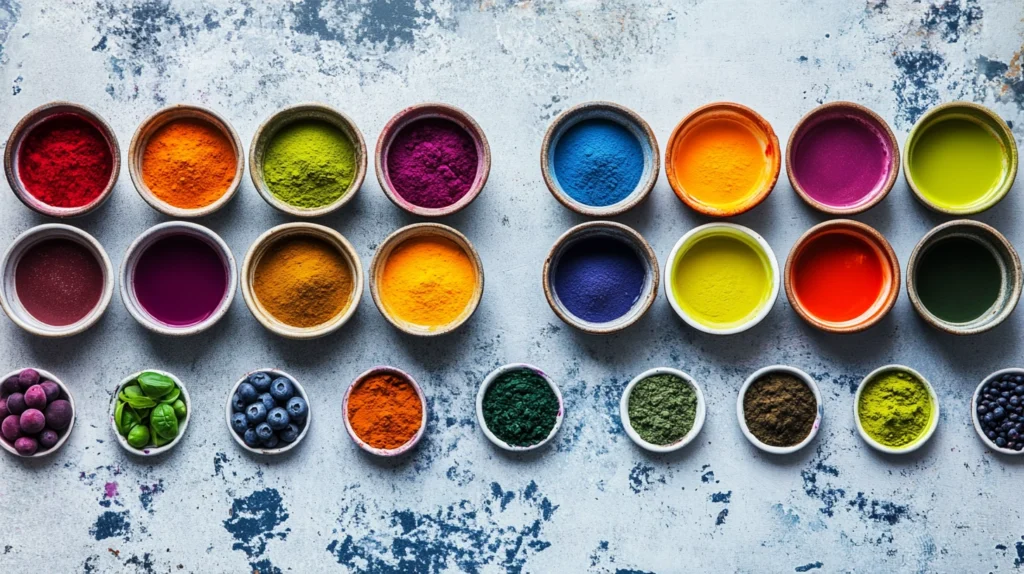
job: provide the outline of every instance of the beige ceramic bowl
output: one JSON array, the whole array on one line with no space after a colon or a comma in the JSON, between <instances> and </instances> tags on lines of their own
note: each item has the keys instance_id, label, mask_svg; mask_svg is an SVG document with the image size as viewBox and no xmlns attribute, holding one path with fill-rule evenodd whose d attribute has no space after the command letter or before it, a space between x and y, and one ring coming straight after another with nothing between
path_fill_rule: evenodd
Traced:
<instances>
[{"instance_id":1,"label":"beige ceramic bowl","mask_svg":"<svg viewBox=\"0 0 1024 574\"><path fill-rule=\"evenodd\" d=\"M9 443L4 439L0 438L0 447L12 454L19 457L32 459L44 457L54 453L62 447L68 440L74 427L77 417L77 407L69 388L59 379L48 371L36 368L40 376L40 380L47 380L52 381L60 387L62 394L71 405L72 409L72 415L70 423L59 438L57 443L49 449L44 451L38 451L30 456L25 456L17 452L13 445ZM12 376L19 374L23 369L16 369L3 376L0 380L1 382Z\"/></svg>"},{"instance_id":2,"label":"beige ceramic bowl","mask_svg":"<svg viewBox=\"0 0 1024 574\"><path fill-rule=\"evenodd\" d=\"M397 230L385 239L376 252L371 262L369 279L371 295L379 311L393 326L406 333L419 336L434 336L448 333L456 329L468 320L476 310L482 297L484 285L484 272L482 263L478 253L473 245L462 233L448 226L435 223L420 223L410 225ZM461 314L448 324L436 326L424 326L405 321L391 313L383 302L380 294L379 283L386 263L392 251L407 240L418 237L440 237L450 240L460 247L468 256L473 264L477 279L471 299Z\"/></svg>"},{"instance_id":3,"label":"beige ceramic bowl","mask_svg":"<svg viewBox=\"0 0 1024 574\"><path fill-rule=\"evenodd\" d=\"M427 400L419 384L406 372L391 366L379 366L370 369L357 377L349 386L344 395L342 405L342 415L347 433L357 446L368 453L384 457L396 457L411 451L420 441L424 435L428 423ZM368 379L381 375L390 375L409 383L417 394L422 406L421 423L417 432L405 443L393 449L377 448L364 441L355 431L352 426L349 414L349 402L352 392L361 384Z\"/></svg>"},{"instance_id":4,"label":"beige ceramic bowl","mask_svg":"<svg viewBox=\"0 0 1024 574\"><path fill-rule=\"evenodd\" d=\"M252 315L267 329L281 336L291 339L311 339L324 336L341 328L354 314L361 299L364 281L362 267L359 257L351 243L337 231L321 225L303 222L298 222L279 225L263 233L251 246L242 264L240 280L243 298ZM285 238L306 236L323 240L335 248L346 262L352 275L353 289L348 306L337 315L325 323L310 327L298 327L286 324L272 316L261 303L256 295L253 285L260 260L272 245Z\"/></svg>"},{"instance_id":5,"label":"beige ceramic bowl","mask_svg":"<svg viewBox=\"0 0 1024 574\"><path fill-rule=\"evenodd\" d=\"M363 183L366 174L367 150L363 136L353 120L342 112L321 103L304 103L279 110L262 123L254 134L249 155L250 176L258 193L268 204L282 212L293 216L308 218L323 216L340 208L353 199ZM357 170L349 188L338 199L327 205L311 208L298 207L285 202L273 194L269 188L264 177L263 166L265 153L269 144L280 130L293 122L310 120L328 123L342 131L355 146Z\"/></svg>"},{"instance_id":6,"label":"beige ceramic bowl","mask_svg":"<svg viewBox=\"0 0 1024 574\"><path fill-rule=\"evenodd\" d=\"M209 109L193 105L173 105L158 111L145 120L136 131L129 145L128 158L129 174L138 193L151 207L168 216L178 218L190 218L206 216L219 210L233 198L240 184L244 169L244 149L237 133L224 117ZM204 207L189 209L174 206L157 197L146 184L143 178L142 166L144 155L150 139L156 131L170 122L184 119L201 120L215 127L231 142L236 158L236 168L232 183L219 199Z\"/></svg>"}]
</instances>

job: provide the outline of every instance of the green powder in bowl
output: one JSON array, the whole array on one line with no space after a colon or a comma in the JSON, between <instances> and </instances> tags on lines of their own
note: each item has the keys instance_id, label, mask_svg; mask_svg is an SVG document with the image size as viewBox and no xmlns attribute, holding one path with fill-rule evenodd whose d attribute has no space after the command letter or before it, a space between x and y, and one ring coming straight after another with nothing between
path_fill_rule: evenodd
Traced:
<instances>
[{"instance_id":1,"label":"green powder in bowl","mask_svg":"<svg viewBox=\"0 0 1024 574\"><path fill-rule=\"evenodd\" d=\"M509 445L517 447L529 447L540 443L549 437L557 422L560 408L559 399L546 380L536 372L525 368L507 371L496 378L486 390L482 401L481 408L485 424L492 434Z\"/></svg>"},{"instance_id":2,"label":"green powder in bowl","mask_svg":"<svg viewBox=\"0 0 1024 574\"><path fill-rule=\"evenodd\" d=\"M643 379L634 386L628 397L628 408L629 424L644 441L659 446L669 445L685 437L693 427L696 417L698 402L696 391L690 383L676 375L668 374L658 374Z\"/></svg>"},{"instance_id":3,"label":"green powder in bowl","mask_svg":"<svg viewBox=\"0 0 1024 574\"><path fill-rule=\"evenodd\" d=\"M868 436L883 446L896 449L904 449L917 442L927 433L932 422L933 412L936 408L926 383L909 372L891 370L880 373L865 383L860 391L857 406L857 414L861 427Z\"/></svg>"},{"instance_id":4,"label":"green powder in bowl","mask_svg":"<svg viewBox=\"0 0 1024 574\"><path fill-rule=\"evenodd\" d=\"M354 143L341 129L327 122L315 120L301 120L286 125L273 136L266 149L262 168L264 180L271 193L280 200L295 207L313 209L330 205L348 193L358 170L357 150Z\"/></svg>"}]
</instances>

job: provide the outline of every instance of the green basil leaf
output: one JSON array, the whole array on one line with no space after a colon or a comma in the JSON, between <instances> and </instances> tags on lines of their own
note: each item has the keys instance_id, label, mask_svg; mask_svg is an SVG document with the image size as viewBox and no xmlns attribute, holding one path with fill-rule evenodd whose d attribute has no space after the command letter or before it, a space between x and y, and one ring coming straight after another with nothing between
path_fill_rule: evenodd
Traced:
<instances>
[{"instance_id":1,"label":"green basil leaf","mask_svg":"<svg viewBox=\"0 0 1024 574\"><path fill-rule=\"evenodd\" d=\"M125 435L125 430L123 426L122 419L125 404L122 400L117 400L115 408L114 418L115 426L120 434Z\"/></svg>"},{"instance_id":2,"label":"green basil leaf","mask_svg":"<svg viewBox=\"0 0 1024 574\"><path fill-rule=\"evenodd\" d=\"M166 395L176 388L174 381L170 378L164 375L153 372L143 372L137 379L142 391L146 396L154 399L158 399Z\"/></svg>"},{"instance_id":3,"label":"green basil leaf","mask_svg":"<svg viewBox=\"0 0 1024 574\"><path fill-rule=\"evenodd\" d=\"M150 431L150 435L152 439L155 446L158 447L163 446L171 441L167 439L162 438L157 430L151 421Z\"/></svg>"},{"instance_id":4,"label":"green basil leaf","mask_svg":"<svg viewBox=\"0 0 1024 574\"><path fill-rule=\"evenodd\" d=\"M158 404L152 411L150 415L150 423L156 435L168 440L175 438L178 433L178 421L174 409L171 405L163 404Z\"/></svg>"},{"instance_id":5,"label":"green basil leaf","mask_svg":"<svg viewBox=\"0 0 1024 574\"><path fill-rule=\"evenodd\" d=\"M127 438L129 436L130 432L136 425L140 424L141 420L135 412L129 407L123 410L121 418L121 423L119 427L120 433Z\"/></svg>"},{"instance_id":6,"label":"green basil leaf","mask_svg":"<svg viewBox=\"0 0 1024 574\"><path fill-rule=\"evenodd\" d=\"M173 390L161 398L160 397L159 402L164 403L172 404L180 397L181 393L180 389L176 385Z\"/></svg>"},{"instance_id":7,"label":"green basil leaf","mask_svg":"<svg viewBox=\"0 0 1024 574\"><path fill-rule=\"evenodd\" d=\"M175 401L172 405L174 411L177 418L181 420L185 418L187 414L187 405L180 399Z\"/></svg>"},{"instance_id":8,"label":"green basil leaf","mask_svg":"<svg viewBox=\"0 0 1024 574\"><path fill-rule=\"evenodd\" d=\"M129 409L135 413L138 424L145 422L150 413L152 409L150 408L136 408L129 405Z\"/></svg>"},{"instance_id":9,"label":"green basil leaf","mask_svg":"<svg viewBox=\"0 0 1024 574\"><path fill-rule=\"evenodd\" d=\"M129 396L125 401L127 404L136 409L147 409L156 406L157 402L151 398L144 396Z\"/></svg>"},{"instance_id":10,"label":"green basil leaf","mask_svg":"<svg viewBox=\"0 0 1024 574\"><path fill-rule=\"evenodd\" d=\"M145 396L140 386L138 385L130 385L123 388L119 394L119 398L129 403L129 399L133 397L141 397Z\"/></svg>"},{"instance_id":11,"label":"green basil leaf","mask_svg":"<svg viewBox=\"0 0 1024 574\"><path fill-rule=\"evenodd\" d=\"M130 446L139 449L146 447L150 441L150 430L144 425L137 424L128 432L127 441Z\"/></svg>"}]
</instances>

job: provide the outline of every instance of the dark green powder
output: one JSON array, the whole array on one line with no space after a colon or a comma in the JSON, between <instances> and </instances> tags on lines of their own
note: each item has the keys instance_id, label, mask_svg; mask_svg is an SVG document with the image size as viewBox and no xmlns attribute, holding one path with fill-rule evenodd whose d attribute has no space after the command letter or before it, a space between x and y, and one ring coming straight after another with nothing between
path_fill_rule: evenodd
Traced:
<instances>
[{"instance_id":1,"label":"dark green powder","mask_svg":"<svg viewBox=\"0 0 1024 574\"><path fill-rule=\"evenodd\" d=\"M507 372L498 377L486 391L482 403L482 410L486 426L497 437L510 445L523 447L531 446L543 441L548 436L555 424L560 407L558 399L546 380L533 371L522 369Z\"/></svg>"},{"instance_id":2,"label":"dark green powder","mask_svg":"<svg viewBox=\"0 0 1024 574\"><path fill-rule=\"evenodd\" d=\"M688 382L677 376L669 374L661 374L645 378L634 386L629 396L628 403L629 423L643 440L656 445L667 445L682 439L693 427L696 415L697 403L696 392Z\"/></svg>"},{"instance_id":3,"label":"dark green powder","mask_svg":"<svg viewBox=\"0 0 1024 574\"><path fill-rule=\"evenodd\" d=\"M918 294L922 304L933 314L942 320L954 323L969 322L981 316L991 308L998 298L1002 282L1002 272L994 254L988 247L973 239L961 236L952 236L936 242L923 253L917 266L915 278Z\"/></svg>"}]
</instances>

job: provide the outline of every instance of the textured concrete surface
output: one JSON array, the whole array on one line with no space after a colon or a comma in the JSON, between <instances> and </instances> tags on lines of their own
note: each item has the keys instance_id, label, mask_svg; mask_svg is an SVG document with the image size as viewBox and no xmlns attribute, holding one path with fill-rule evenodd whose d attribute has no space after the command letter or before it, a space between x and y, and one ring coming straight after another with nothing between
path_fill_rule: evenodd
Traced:
<instances>
[{"instance_id":1,"label":"textured concrete surface","mask_svg":"<svg viewBox=\"0 0 1024 574\"><path fill-rule=\"evenodd\" d=\"M1024 138L1024 5L1017 0L649 1L292 0L280 3L251 0L0 0L0 133L6 134L27 110L52 99L71 99L95 108L114 125L124 150L140 120L162 105L194 101L225 112L247 143L258 123L282 105L320 99L351 114L372 144L389 116L424 99L451 102L472 113L488 133L494 156L490 182L472 207L446 221L473 239L485 260L488 287L476 317L455 335L427 341L401 336L380 317L367 293L348 328L319 342L288 342L263 331L237 296L228 316L207 334L180 341L153 336L130 319L117 295L101 323L83 336L56 342L33 338L0 319L0 371L33 364L54 371L72 386L80 409L72 440L58 455L43 461L0 459L0 572L292 572L368 570L378 572L672 572L1011 571L1024 565L1024 523L1020 503L1021 462L986 452L970 425L968 402L975 385L991 370L1024 363L1020 342L1024 312L991 333L961 340L932 331L916 317L904 292L885 322L860 336L825 336L802 324L783 298L760 327L722 339L696 333L674 316L663 294L643 321L622 335L592 339L562 325L546 305L540 286L541 263L554 238L580 220L556 203L543 185L538 164L539 140L553 117L572 103L599 98L622 102L649 120L663 146L675 122L699 104L726 98L753 106L772 122L784 143L798 117L820 102L846 98L869 106L890 120L901 141L918 115L935 103L959 98L991 104ZM530 361L553 373L568 401L567 421L553 448L527 458L496 452L477 429L472 405L477 386L489 369L509 361ZM406 368L424 384L432 412L426 440L407 460L385 462L366 457L346 438L339 415L342 391L357 373L380 362ZM767 458L745 442L735 420L735 395L744 377L757 368L777 361L803 367L820 381L827 416L816 444L795 456ZM937 434L922 452L902 458L874 454L854 433L851 408L854 386L867 371L892 361L912 365L932 380L944 412ZM229 385L249 369L274 365L297 375L311 395L316 419L304 444L288 457L261 460L242 453L228 434L222 411ZM709 400L708 420L698 443L670 457L641 453L622 432L617 412L620 391L635 373L662 364L680 367L698 378ZM189 433L173 453L152 462L127 457L115 443L105 417L110 391L124 375L148 367L168 369L186 380L196 405ZM163 219L137 196L124 168L111 202L76 224L96 235L117 265L134 236ZM413 221L388 203L372 175L344 212L321 220L349 237L366 263L389 231ZM783 261L798 234L824 218L802 205L784 177L764 205L735 220L762 233ZM859 219L884 231L904 263L917 239L943 219L916 204L902 178L887 200ZM647 203L619 219L643 232L663 259L680 235L702 221L675 199L663 177ZM287 220L262 202L247 177L236 199L221 212L202 221L224 237L239 258L263 230ZM980 217L1024 248L1022 177L1006 200ZM29 212L6 189L0 196L0 246L43 219Z\"/></svg>"}]
</instances>

